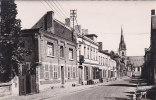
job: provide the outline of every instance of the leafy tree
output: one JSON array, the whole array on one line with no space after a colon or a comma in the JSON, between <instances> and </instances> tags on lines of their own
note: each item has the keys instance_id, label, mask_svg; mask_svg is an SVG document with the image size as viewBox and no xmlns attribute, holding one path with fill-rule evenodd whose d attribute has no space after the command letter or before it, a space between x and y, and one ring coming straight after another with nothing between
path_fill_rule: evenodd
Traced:
<instances>
[{"instance_id":1,"label":"leafy tree","mask_svg":"<svg viewBox=\"0 0 156 100\"><path fill-rule=\"evenodd\" d=\"M1 19L0 26L1 24L0 40L0 81L3 82L10 81L15 75L19 75L19 70L18 66L22 59L22 52L24 52L24 48L20 45L22 45L23 41L19 39L20 35L21 26L20 23L21 21L17 19L16 18L17 12L16 7L17 9L16 3L15 5L14 0L2 0L1 3Z\"/></svg>"}]
</instances>

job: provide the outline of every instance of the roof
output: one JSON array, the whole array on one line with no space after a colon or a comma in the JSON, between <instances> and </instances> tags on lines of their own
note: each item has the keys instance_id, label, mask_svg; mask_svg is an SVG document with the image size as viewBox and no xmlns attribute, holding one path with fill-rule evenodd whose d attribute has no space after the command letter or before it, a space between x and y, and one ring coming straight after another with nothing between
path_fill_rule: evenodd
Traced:
<instances>
[{"instance_id":1,"label":"roof","mask_svg":"<svg viewBox=\"0 0 156 100\"><path fill-rule=\"evenodd\" d=\"M39 21L32 27L32 29L37 28L43 29L49 32L65 39L69 40L70 41L74 41L75 43L76 39L76 37L72 34L74 34L72 28L65 25L65 24L58 20L53 18L54 12L52 11L47 12L45 15L43 15Z\"/></svg>"},{"instance_id":2,"label":"roof","mask_svg":"<svg viewBox=\"0 0 156 100\"><path fill-rule=\"evenodd\" d=\"M135 67L143 66L144 62L144 57L142 56L128 56L127 59L130 63L131 64Z\"/></svg>"},{"instance_id":3,"label":"roof","mask_svg":"<svg viewBox=\"0 0 156 100\"><path fill-rule=\"evenodd\" d=\"M93 36L98 37L96 34L87 34L84 36Z\"/></svg>"}]
</instances>

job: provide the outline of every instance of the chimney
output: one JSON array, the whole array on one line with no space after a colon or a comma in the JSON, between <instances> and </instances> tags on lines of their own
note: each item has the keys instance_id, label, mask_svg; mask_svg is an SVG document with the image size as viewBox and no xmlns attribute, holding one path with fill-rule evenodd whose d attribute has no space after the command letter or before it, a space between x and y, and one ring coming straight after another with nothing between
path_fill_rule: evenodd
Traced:
<instances>
[{"instance_id":1,"label":"chimney","mask_svg":"<svg viewBox=\"0 0 156 100\"><path fill-rule=\"evenodd\" d=\"M49 11L49 13L48 11L45 17L45 29L49 32L53 33L54 35L54 21L53 23L54 16L54 12L53 11Z\"/></svg>"},{"instance_id":2,"label":"chimney","mask_svg":"<svg viewBox=\"0 0 156 100\"><path fill-rule=\"evenodd\" d=\"M75 25L75 32L77 33L81 33L81 25Z\"/></svg>"},{"instance_id":3,"label":"chimney","mask_svg":"<svg viewBox=\"0 0 156 100\"><path fill-rule=\"evenodd\" d=\"M88 29L82 29L82 33L85 35L89 34L88 33Z\"/></svg>"},{"instance_id":4,"label":"chimney","mask_svg":"<svg viewBox=\"0 0 156 100\"><path fill-rule=\"evenodd\" d=\"M155 9L152 9L151 11L151 15L155 15Z\"/></svg>"},{"instance_id":5,"label":"chimney","mask_svg":"<svg viewBox=\"0 0 156 100\"><path fill-rule=\"evenodd\" d=\"M65 21L65 25L69 27L70 27L70 18L66 18Z\"/></svg>"},{"instance_id":6,"label":"chimney","mask_svg":"<svg viewBox=\"0 0 156 100\"><path fill-rule=\"evenodd\" d=\"M153 32L156 33L156 19L155 10L153 10L155 9L151 10L151 28L152 34Z\"/></svg>"},{"instance_id":7,"label":"chimney","mask_svg":"<svg viewBox=\"0 0 156 100\"><path fill-rule=\"evenodd\" d=\"M102 45L103 46L102 42L98 42L99 46L99 48L98 46L99 50L102 50L103 49Z\"/></svg>"}]
</instances>

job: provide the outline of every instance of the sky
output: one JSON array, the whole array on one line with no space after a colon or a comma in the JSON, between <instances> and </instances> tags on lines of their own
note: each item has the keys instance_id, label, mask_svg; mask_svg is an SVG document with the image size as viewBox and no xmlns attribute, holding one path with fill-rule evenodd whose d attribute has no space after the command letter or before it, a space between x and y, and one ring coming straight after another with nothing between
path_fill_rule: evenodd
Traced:
<instances>
[{"instance_id":1,"label":"sky","mask_svg":"<svg viewBox=\"0 0 156 100\"><path fill-rule=\"evenodd\" d=\"M22 29L28 29L32 27L47 11L53 10L55 14L54 17L59 20L63 22L65 18L70 17L70 10L73 9L77 9L77 20L79 25L81 25L82 29L87 29L89 30L89 34L96 34L98 37L98 42L103 42L103 49L106 50L110 50L117 51L119 47L120 38L121 34L121 27L122 25L123 33L127 49L127 56L143 56L145 48L148 48L150 44L150 35L151 13L151 9L156 9L156 1L57 1L59 0L51 1L41 1L43 0L37 1L32 1L16 0L15 2L17 5L18 14L16 18L21 19L22 23Z\"/></svg>"}]
</instances>

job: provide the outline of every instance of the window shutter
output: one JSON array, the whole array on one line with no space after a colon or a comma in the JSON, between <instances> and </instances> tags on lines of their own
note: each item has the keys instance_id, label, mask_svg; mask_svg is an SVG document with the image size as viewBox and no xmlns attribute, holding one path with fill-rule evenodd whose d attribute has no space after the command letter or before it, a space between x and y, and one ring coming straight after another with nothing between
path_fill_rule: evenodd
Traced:
<instances>
[{"instance_id":1,"label":"window shutter","mask_svg":"<svg viewBox=\"0 0 156 100\"><path fill-rule=\"evenodd\" d=\"M43 64L40 68L40 79L44 79L44 66Z\"/></svg>"},{"instance_id":2,"label":"window shutter","mask_svg":"<svg viewBox=\"0 0 156 100\"><path fill-rule=\"evenodd\" d=\"M78 77L78 72L79 74L78 70L79 71L76 65L76 77Z\"/></svg>"},{"instance_id":3,"label":"window shutter","mask_svg":"<svg viewBox=\"0 0 156 100\"><path fill-rule=\"evenodd\" d=\"M53 67L54 66L50 65L50 79L53 79Z\"/></svg>"},{"instance_id":4,"label":"window shutter","mask_svg":"<svg viewBox=\"0 0 156 100\"><path fill-rule=\"evenodd\" d=\"M71 66L71 78L73 78L73 66Z\"/></svg>"},{"instance_id":5,"label":"window shutter","mask_svg":"<svg viewBox=\"0 0 156 100\"><path fill-rule=\"evenodd\" d=\"M67 66L65 66L65 78L67 78Z\"/></svg>"},{"instance_id":6,"label":"window shutter","mask_svg":"<svg viewBox=\"0 0 156 100\"><path fill-rule=\"evenodd\" d=\"M58 66L58 78L60 78L60 66Z\"/></svg>"}]
</instances>

